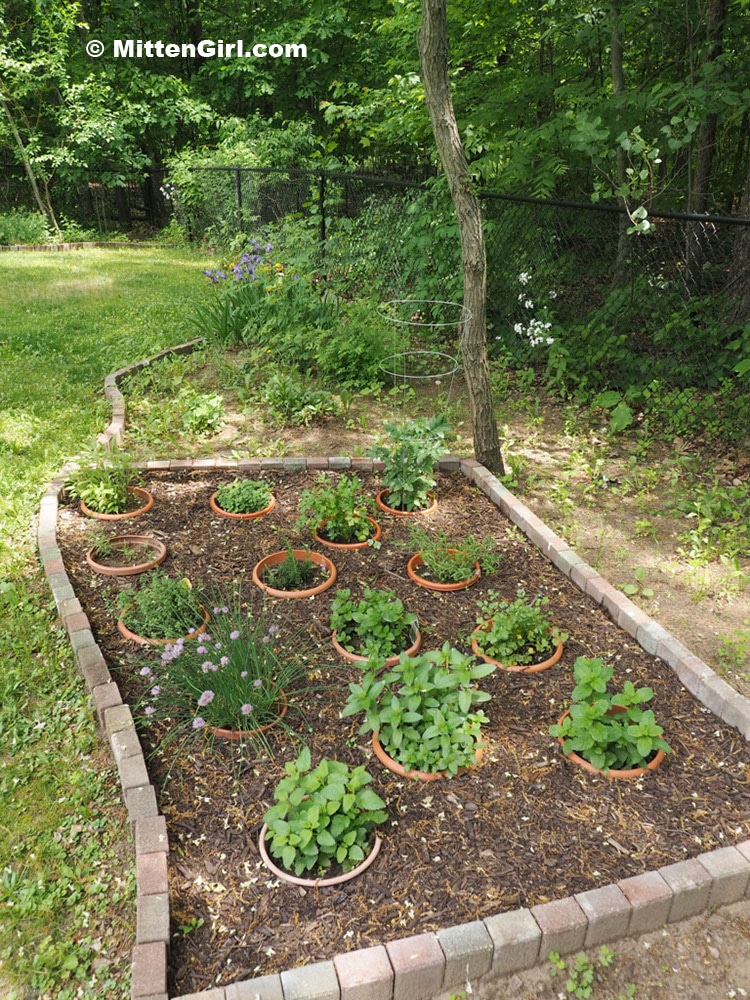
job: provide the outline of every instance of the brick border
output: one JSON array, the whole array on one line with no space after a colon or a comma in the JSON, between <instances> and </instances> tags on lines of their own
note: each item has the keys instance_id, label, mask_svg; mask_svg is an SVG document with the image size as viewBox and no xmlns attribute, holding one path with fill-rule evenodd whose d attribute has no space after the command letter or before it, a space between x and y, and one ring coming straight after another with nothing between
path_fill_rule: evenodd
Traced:
<instances>
[{"instance_id":1,"label":"brick border","mask_svg":"<svg viewBox=\"0 0 750 1000\"><path fill-rule=\"evenodd\" d=\"M563 954L653 930L713 908L750 897L750 839L611 884L537 906L505 912L476 921L338 955L326 961L177 998L183 1000L425 1000L483 976L500 977L543 963L552 950ZM137 929L132 955L132 1000L166 1000L170 917L167 872L168 837L165 818L160 814L129 706L125 705L66 573L56 535L59 494L73 465L69 462L48 485L40 504L37 541L41 563L117 768L134 839L137 880ZM647 651L663 659L698 701L750 740L750 699L739 694L702 661L592 568L476 460L446 455L437 464L439 470L458 471L475 483L544 555ZM256 473L263 470L377 469L381 463L335 455L329 458L177 459L141 463L143 469L216 468ZM103 390L112 407L112 421L98 439L105 447L121 446L127 407L118 386L119 379L169 354L189 353L202 341L194 339L106 376Z\"/></svg>"}]
</instances>

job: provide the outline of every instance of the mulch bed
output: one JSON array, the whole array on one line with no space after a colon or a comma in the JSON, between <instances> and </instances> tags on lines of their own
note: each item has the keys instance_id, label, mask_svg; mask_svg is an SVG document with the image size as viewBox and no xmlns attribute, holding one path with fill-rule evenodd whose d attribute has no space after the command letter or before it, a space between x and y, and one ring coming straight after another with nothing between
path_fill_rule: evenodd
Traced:
<instances>
[{"instance_id":1,"label":"mulch bed","mask_svg":"<svg viewBox=\"0 0 750 1000\"><path fill-rule=\"evenodd\" d=\"M500 569L467 590L440 596L414 585L405 574L409 551L393 544L407 538L407 519L377 514L384 530L382 549L330 554L339 570L338 586L392 588L418 616L426 649L449 641L467 651L478 600L490 589L511 600L522 585L529 597L546 594L557 625L570 635L561 663L542 673L528 676L496 672L481 683L490 692L488 745L482 766L454 779L426 784L390 775L373 758L367 737L357 735L361 719L339 719L348 683L359 676L358 668L338 663L330 643L329 614L335 588L310 600L268 600L283 627L280 639L301 629L295 650L309 659L311 691L286 719L311 748L314 762L327 755L354 765L366 762L390 815L380 856L365 874L341 887L304 889L277 882L260 863L256 837L275 784L299 748L286 737L273 737L274 759L245 760L235 782L231 747L222 743L174 762L155 754L148 765L157 786L174 764L159 800L171 833L170 884L173 924L171 993L183 994L329 958L336 954L566 896L742 840L750 835L750 748L736 730L727 727L685 691L667 666L648 654L548 562L474 486L457 473L440 475L438 508L426 523L447 529L452 536L493 534L503 555ZM210 587L244 579L244 599L259 608L263 597L249 580L256 560L283 547L282 540L305 541L293 528L300 491L314 481L315 473L267 473L278 503L273 513L251 523L229 521L209 511L209 495L234 474L196 470L179 473L147 473L143 484L155 494L154 510L131 523L139 533L152 533L167 543L170 552L162 568ZM652 706L674 751L659 771L640 781L612 781L589 775L566 761L547 731L569 701L572 662L580 655L602 655L615 666L614 686L628 679L655 689ZM71 507L61 507L59 537L68 571L124 698L133 705L144 690L138 670L154 656L121 639L111 610L113 591L132 582L112 582L92 575L83 558L94 524ZM360 476L373 497L378 487L373 476ZM148 752L149 728L141 736Z\"/></svg>"}]
</instances>

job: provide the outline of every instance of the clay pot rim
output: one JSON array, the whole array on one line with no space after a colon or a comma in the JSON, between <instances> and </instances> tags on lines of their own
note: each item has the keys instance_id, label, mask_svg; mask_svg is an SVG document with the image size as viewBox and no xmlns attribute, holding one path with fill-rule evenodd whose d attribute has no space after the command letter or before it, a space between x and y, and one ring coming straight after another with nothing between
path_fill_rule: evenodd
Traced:
<instances>
[{"instance_id":1,"label":"clay pot rim","mask_svg":"<svg viewBox=\"0 0 750 1000\"><path fill-rule=\"evenodd\" d=\"M279 724L287 714L289 706L288 700L285 690L279 689L279 696L282 706L280 713L271 721L267 723L248 730L227 729L222 727L210 726L205 726L205 731L219 738L232 741L240 741L246 738L249 738L258 733L263 733Z\"/></svg>"},{"instance_id":2,"label":"clay pot rim","mask_svg":"<svg viewBox=\"0 0 750 1000\"><path fill-rule=\"evenodd\" d=\"M372 749L379 761L389 770L399 776L424 781L431 781L451 777L447 771L431 772L425 772L417 770L409 770L388 755L379 740L379 734L375 732L372 735ZM477 745L475 752L476 758L476 764L461 768L457 771L455 776L465 773L479 766L483 756L484 744Z\"/></svg>"},{"instance_id":3,"label":"clay pot rim","mask_svg":"<svg viewBox=\"0 0 750 1000\"><path fill-rule=\"evenodd\" d=\"M544 671L552 667L561 659L564 647L563 642L559 639L555 649L549 658L541 662L524 665L507 665L480 651L476 637L478 633L492 626L492 618L474 630L471 639L472 652L486 662L495 665L509 673L523 673L530 674ZM548 630L552 634L552 627Z\"/></svg>"},{"instance_id":4,"label":"clay pot rim","mask_svg":"<svg viewBox=\"0 0 750 1000\"><path fill-rule=\"evenodd\" d=\"M125 608L117 622L117 628L120 633L125 639L129 639L140 645L153 646L159 646L173 644L179 641L175 638L168 638L164 639L141 636L129 629L125 624L122 615L129 608ZM202 624L192 632L182 637L185 641L197 638L205 632L210 619L210 614L202 605L199 609L203 612L204 620Z\"/></svg>"},{"instance_id":5,"label":"clay pot rim","mask_svg":"<svg viewBox=\"0 0 750 1000\"><path fill-rule=\"evenodd\" d=\"M610 768L606 774L602 769L596 768L587 760L574 751L563 754L566 758L591 774L602 776L609 779L635 779L646 775L657 770L663 762L666 756L665 752L659 748L654 757L643 767L627 769L618 769ZM617 714L625 710L624 706L614 705L607 714ZM558 721L559 726L563 721L570 713L570 707L563 712ZM563 737L555 737L562 748L564 741Z\"/></svg>"},{"instance_id":6,"label":"clay pot rim","mask_svg":"<svg viewBox=\"0 0 750 1000\"><path fill-rule=\"evenodd\" d=\"M332 561L322 554L311 550L299 549L292 549L298 562L309 556L312 561L328 570L328 577L320 584L315 587L299 591L287 591L274 588L262 582L261 573L268 566L273 566L284 560L287 555L286 550L272 553L259 560L255 565L252 572L252 579L255 584L268 595L281 598L302 598L314 596L326 590L335 583L337 576L337 570Z\"/></svg>"},{"instance_id":7,"label":"clay pot rim","mask_svg":"<svg viewBox=\"0 0 750 1000\"><path fill-rule=\"evenodd\" d=\"M416 553L409 560L407 564L407 574L414 582L426 589L434 590L440 592L451 592L467 588L477 582L481 576L481 568L478 561L475 565L475 571L473 575L465 580L454 583L442 583L434 582L418 575L415 568L424 562L421 553ZM456 549L448 549L449 553Z\"/></svg>"},{"instance_id":8,"label":"clay pot rim","mask_svg":"<svg viewBox=\"0 0 750 1000\"><path fill-rule=\"evenodd\" d=\"M89 548L86 553L86 562L93 571L106 576L124 576L137 575L158 565L167 557L167 547L162 541L152 536L140 535L118 535L109 539L110 544L128 543L155 551L156 555L149 561L126 566L109 566L102 563L98 563L94 557L96 546Z\"/></svg>"},{"instance_id":9,"label":"clay pot rim","mask_svg":"<svg viewBox=\"0 0 750 1000\"><path fill-rule=\"evenodd\" d=\"M114 521L137 517L151 510L154 504L154 497L148 490L142 487L134 486L127 486L128 493L135 494L144 501L142 505L134 510L113 514L102 513L94 511L85 504L83 500L80 501L80 509L87 516L100 520Z\"/></svg>"},{"instance_id":10,"label":"clay pot rim","mask_svg":"<svg viewBox=\"0 0 750 1000\"><path fill-rule=\"evenodd\" d=\"M369 662L370 658L364 655L352 653L340 644L337 639L337 631L334 629L331 637L334 648L339 655L348 662L353 663L364 663ZM415 655L421 647L422 637L416 621L410 627L410 636L413 631L416 634L412 645L402 652L409 656ZM385 659L383 666L388 667L395 666L400 660L401 652Z\"/></svg>"},{"instance_id":11,"label":"clay pot rim","mask_svg":"<svg viewBox=\"0 0 750 1000\"><path fill-rule=\"evenodd\" d=\"M220 507L216 500L218 490L211 495L209 501L210 507L216 514L230 519L241 520L250 520L258 518L269 513L274 509L276 502L275 498L272 493L270 503L266 507L261 510L253 512L245 512L237 513L227 511Z\"/></svg>"},{"instance_id":12,"label":"clay pot rim","mask_svg":"<svg viewBox=\"0 0 750 1000\"><path fill-rule=\"evenodd\" d=\"M328 519L324 520L312 533L315 540L321 544L332 549L349 550L358 550L366 548L373 542L379 541L382 534L382 530L380 524L373 518L364 514L360 516L367 520L374 530L367 540L360 542L347 543L330 541L319 534L328 522Z\"/></svg>"},{"instance_id":13,"label":"clay pot rim","mask_svg":"<svg viewBox=\"0 0 750 1000\"><path fill-rule=\"evenodd\" d=\"M317 879L301 878L286 872L275 864L271 859L265 845L265 838L268 828L265 822L261 828L258 843L259 851L264 865L278 878L293 885L312 888L339 885L356 877L370 867L379 854L382 843L381 838L375 832L375 840L371 851L359 865L347 872L336 876L322 877Z\"/></svg>"},{"instance_id":14,"label":"clay pot rim","mask_svg":"<svg viewBox=\"0 0 750 1000\"><path fill-rule=\"evenodd\" d=\"M387 505L383 498L389 493L389 489L383 489L377 493L375 500L376 504L380 510L393 515L406 517L423 515L434 511L438 506L438 501L434 492L429 492L427 497L432 499L429 506L415 510L409 511L398 510Z\"/></svg>"}]
</instances>

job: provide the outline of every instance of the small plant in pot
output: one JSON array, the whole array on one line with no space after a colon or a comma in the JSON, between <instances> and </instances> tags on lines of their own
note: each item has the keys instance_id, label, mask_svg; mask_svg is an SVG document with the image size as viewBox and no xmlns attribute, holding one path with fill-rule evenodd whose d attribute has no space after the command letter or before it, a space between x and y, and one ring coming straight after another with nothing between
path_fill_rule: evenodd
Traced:
<instances>
[{"instance_id":1,"label":"small plant in pot","mask_svg":"<svg viewBox=\"0 0 750 1000\"><path fill-rule=\"evenodd\" d=\"M599 658L578 657L574 665L575 688L572 693L572 704L555 725L549 726L549 733L558 739L565 754L589 771L613 777L636 777L659 766L670 747L663 738L663 729L656 721L653 711L640 707L653 698L653 690L648 687L636 688L630 680L626 681L619 693L613 695L607 689L614 670Z\"/></svg>"},{"instance_id":2,"label":"small plant in pot","mask_svg":"<svg viewBox=\"0 0 750 1000\"><path fill-rule=\"evenodd\" d=\"M285 764L286 776L280 780L274 791L275 804L264 814L260 848L277 859L284 870L297 876L313 871L325 881L324 876L337 864L345 875L362 866L365 859L372 860L376 852L371 842L374 828L387 820L386 803L369 787L372 778L362 765L352 769L340 762L323 758L312 770L310 750L306 746L295 761Z\"/></svg>"},{"instance_id":3,"label":"small plant in pot","mask_svg":"<svg viewBox=\"0 0 750 1000\"><path fill-rule=\"evenodd\" d=\"M92 532L90 537L91 545L86 554L87 563L95 572L112 576L124 576L137 575L160 564L166 558L167 552L165 544L155 537L140 535L119 535L111 536L101 529Z\"/></svg>"},{"instance_id":4,"label":"small plant in pot","mask_svg":"<svg viewBox=\"0 0 750 1000\"><path fill-rule=\"evenodd\" d=\"M122 634L142 644L161 644L187 635L194 636L207 620L207 614L199 596L188 579L171 577L157 569L144 575L138 589L121 591L118 595L120 614L118 626Z\"/></svg>"},{"instance_id":5,"label":"small plant in pot","mask_svg":"<svg viewBox=\"0 0 750 1000\"><path fill-rule=\"evenodd\" d=\"M84 512L94 517L115 518L138 515L146 512L153 504L153 498L149 492L135 485L138 473L124 460L114 458L89 467L82 468L70 474L64 485L69 496L80 501Z\"/></svg>"},{"instance_id":6,"label":"small plant in pot","mask_svg":"<svg viewBox=\"0 0 750 1000\"><path fill-rule=\"evenodd\" d=\"M416 652L419 645L419 635L416 614L408 612L394 591L365 588L361 600L353 599L350 588L337 591L331 609L331 627L334 632L335 644L351 656L363 660L371 658L397 658L402 651Z\"/></svg>"},{"instance_id":7,"label":"small plant in pot","mask_svg":"<svg viewBox=\"0 0 750 1000\"><path fill-rule=\"evenodd\" d=\"M380 527L367 513L374 505L372 499L361 494L362 482L356 475L344 475L337 481L321 473L314 487L305 490L301 493L299 506L300 514L295 526L297 530L309 528L322 543L334 545L353 545L364 546L370 543L374 544L380 536Z\"/></svg>"},{"instance_id":8,"label":"small plant in pot","mask_svg":"<svg viewBox=\"0 0 750 1000\"><path fill-rule=\"evenodd\" d=\"M255 584L273 596L289 597L312 596L332 586L336 579L336 569L331 561L317 552L293 548L290 542L286 541L284 550L265 557L258 562L253 569L252 579Z\"/></svg>"},{"instance_id":9,"label":"small plant in pot","mask_svg":"<svg viewBox=\"0 0 750 1000\"><path fill-rule=\"evenodd\" d=\"M560 659L567 634L552 626L550 614L546 611L549 599L540 595L533 601L527 602L524 589L518 588L516 601L511 602L501 601L495 591L489 589L486 599L477 603L482 615L476 617L480 627L472 634L472 649L475 654L510 671L521 672L533 672L549 668Z\"/></svg>"},{"instance_id":10,"label":"small plant in pot","mask_svg":"<svg viewBox=\"0 0 750 1000\"><path fill-rule=\"evenodd\" d=\"M482 539L470 534L454 542L444 530L429 532L417 525L410 525L408 546L418 551L410 558L407 568L410 579L429 589L461 589L479 580L480 570L491 572L497 570L500 560L495 541L490 535Z\"/></svg>"},{"instance_id":11,"label":"small plant in pot","mask_svg":"<svg viewBox=\"0 0 750 1000\"><path fill-rule=\"evenodd\" d=\"M232 483L223 485L213 495L211 499L211 507L221 514L247 517L258 516L271 511L275 503L270 487L266 482L249 479L236 478Z\"/></svg>"},{"instance_id":12,"label":"small plant in pot","mask_svg":"<svg viewBox=\"0 0 750 1000\"><path fill-rule=\"evenodd\" d=\"M430 493L436 486L434 464L445 451L444 442L450 428L444 416L439 415L429 420L422 417L400 423L388 423L384 425L390 441L370 449L368 454L372 458L382 460L385 465L382 475L384 490L379 494L378 505L384 509L407 513L416 513L430 506Z\"/></svg>"},{"instance_id":13,"label":"small plant in pot","mask_svg":"<svg viewBox=\"0 0 750 1000\"><path fill-rule=\"evenodd\" d=\"M270 752L267 735L272 727L283 726L289 702L305 673L304 663L283 651L283 632L278 624L270 622L265 612L250 611L243 607L238 594L228 598L218 595L212 609L210 629L187 643L183 638L166 646L160 658L141 669L147 688L138 708L149 724L166 733L160 745L181 738L183 749L207 733L236 742L250 742L256 749Z\"/></svg>"},{"instance_id":14,"label":"small plant in pot","mask_svg":"<svg viewBox=\"0 0 750 1000\"><path fill-rule=\"evenodd\" d=\"M482 663L452 647L447 641L440 650L431 651L415 657L401 656L398 663L378 677L383 661L371 659L361 682L349 685L349 694L342 716L366 713L359 733L373 732L373 747L384 765L399 774L426 780L456 774L461 770L476 765L481 747L481 726L489 721L483 711L474 707L490 700L489 693L479 690L475 682L495 671L494 665Z\"/></svg>"}]
</instances>

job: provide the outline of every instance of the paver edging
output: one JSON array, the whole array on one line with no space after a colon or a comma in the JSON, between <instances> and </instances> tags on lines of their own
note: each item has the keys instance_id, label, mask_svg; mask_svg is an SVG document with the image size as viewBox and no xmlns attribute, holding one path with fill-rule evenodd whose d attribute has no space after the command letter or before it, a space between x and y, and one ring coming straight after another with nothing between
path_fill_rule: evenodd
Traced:
<instances>
[{"instance_id":1,"label":"paver edging","mask_svg":"<svg viewBox=\"0 0 750 1000\"><path fill-rule=\"evenodd\" d=\"M593 569L477 461L447 454L437 464L438 469L458 470L482 488L492 503L526 534L530 541L586 594L603 605L612 618L647 651L660 654L688 690L700 701L750 738L750 701L726 685L716 685L717 674ZM157 812L155 787L151 784L124 785L122 790L135 841L136 888L141 923L132 952L132 1000L165 997L169 942L169 898L163 878L169 846L165 818ZM56 535L59 495L71 466L69 462L49 484L41 502L37 538L40 560L81 669L81 655L104 658L90 631L60 558ZM83 674L98 717L121 777L134 782L148 770L133 726L132 715L112 678L97 670ZM529 967L528 928L536 926L543 941L544 929L534 915L570 914L573 923L554 927L559 940L578 941L581 916L585 922L584 936L588 934L591 919L605 919L594 910L588 916L573 896L540 907L522 908L507 915L506 923L516 917L523 928L514 965L512 935L500 948L495 944L488 976L501 967L503 976ZM719 887L735 883L729 894L736 898L741 884L750 885L750 839L736 845L728 873L725 853L711 852L694 859L701 882L709 888L700 893L702 910L728 893ZM376 469L380 464L338 456L331 458L221 460L179 459L139 464L146 469L210 468L339 469L347 468ZM125 402L117 384L120 378L170 354L190 353L202 342L201 338L165 350L105 377L105 393L112 407L112 420L98 440L107 446L121 445L126 413ZM446 958L439 941L462 934L462 925L431 935L417 935L414 940L429 939L435 967L427 972L431 982L445 976ZM693 880L687 878L672 880L670 915L681 912L683 900L692 916L695 908L687 897L697 891ZM374 983L379 996L395 997L396 977L387 947L388 968L382 963L382 979ZM486 966L486 937L478 928L473 931L482 954L477 953L476 960ZM224 987L215 987L189 997L216 1000L227 994ZM304 969L320 969L321 962L298 971L294 996L304 998ZM334 962L324 963L332 994L336 992L330 970L340 979ZM627 926L630 931L635 908L626 895L620 907L630 911ZM489 937L500 914L481 922ZM126 733L116 749L113 742L117 733ZM547 956L540 945L536 963ZM395 948L403 961L404 944ZM284 979L263 977L277 984ZM605 886L603 895L618 886ZM363 959L370 949L361 949ZM311 999L316 990L311 982Z\"/></svg>"}]
</instances>

